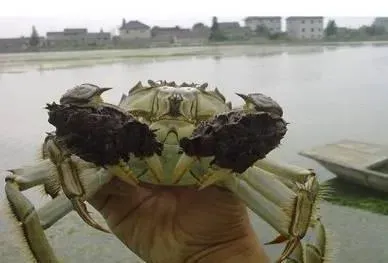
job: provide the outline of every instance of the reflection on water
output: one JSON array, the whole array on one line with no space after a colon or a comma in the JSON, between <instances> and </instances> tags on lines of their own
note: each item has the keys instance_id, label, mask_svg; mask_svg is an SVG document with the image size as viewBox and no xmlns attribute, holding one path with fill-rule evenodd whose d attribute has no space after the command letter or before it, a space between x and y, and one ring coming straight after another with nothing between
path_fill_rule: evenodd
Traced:
<instances>
[{"instance_id":1,"label":"reflection on water","mask_svg":"<svg viewBox=\"0 0 388 263\"><path fill-rule=\"evenodd\" d=\"M173 59L159 55L161 50L125 51L67 52L56 54L20 54L0 56L0 112L0 170L11 169L35 160L37 151L46 132L53 129L47 122L47 114L43 107L48 102L57 101L65 90L77 84L88 82L115 88L103 96L108 102L115 103L139 80L158 79L193 82L208 82L211 87L216 87L236 106L243 102L234 92L244 93L261 92L272 97L283 106L286 121L290 122L289 129L280 147L271 153L271 157L306 167L315 169L322 182L334 176L312 160L297 155L302 150L346 138L376 143L388 144L386 115L388 115L388 47L337 48L332 50L308 47L256 47L244 46L240 47L214 47L202 49L168 49L167 54L175 54ZM388 242L388 235L381 234L388 226L387 216L323 203L322 213L326 223L342 244L338 262L386 262L388 252L385 247ZM117 256L117 261L128 262L128 253L118 242L90 229L75 216L69 216L49 231L50 239L65 262L93 262L113 254ZM352 206L359 202L359 207L386 214L387 200L375 197L369 192L353 188L349 189L334 184L335 194L330 202ZM256 216L252 216L254 226L264 241L272 240L275 233ZM0 235L0 252L7 255L7 262L23 262L13 260L18 251L9 250L4 235ZM276 257L281 247L268 246L268 250ZM0 194L4 195L3 189L4 181L0 182ZM110 244L101 249L101 245L109 239ZM17 74L9 74L5 71L24 72ZM0 216L0 232L3 220ZM78 231L70 231L72 227ZM73 256L77 260L69 260ZM78 65L83 67L71 68Z\"/></svg>"},{"instance_id":2,"label":"reflection on water","mask_svg":"<svg viewBox=\"0 0 388 263\"><path fill-rule=\"evenodd\" d=\"M324 199L334 204L352 207L369 211L385 215L388 215L388 197L387 193L381 192L355 184L336 178L335 179L331 179L325 182L325 184L328 188L329 191L327 195Z\"/></svg>"},{"instance_id":3,"label":"reflection on water","mask_svg":"<svg viewBox=\"0 0 388 263\"><path fill-rule=\"evenodd\" d=\"M327 51L325 50L329 50L325 47L320 46L314 47L307 48L303 50L291 50L286 53L292 55L299 54L305 54L307 55L313 53L321 53Z\"/></svg>"},{"instance_id":4,"label":"reflection on water","mask_svg":"<svg viewBox=\"0 0 388 263\"><path fill-rule=\"evenodd\" d=\"M34 70L41 71L85 67L90 67L95 65L119 63L136 63L153 61L178 60L191 57L200 58L207 58L211 57L218 59L228 57L239 57L243 56L252 57L262 57L275 56L283 54L306 54L319 52L323 52L332 48L332 45L308 46L290 46L286 45L270 46L263 45L257 46L248 46L229 46L197 47L167 48L124 50L109 50L87 51L61 52L30 53L20 54L0 54L0 72L9 73L19 73Z\"/></svg>"}]
</instances>

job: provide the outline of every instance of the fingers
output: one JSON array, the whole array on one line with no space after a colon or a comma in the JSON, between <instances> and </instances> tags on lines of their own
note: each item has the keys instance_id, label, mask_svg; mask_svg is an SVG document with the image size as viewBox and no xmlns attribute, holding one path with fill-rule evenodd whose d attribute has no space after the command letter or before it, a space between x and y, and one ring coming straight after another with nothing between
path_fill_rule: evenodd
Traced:
<instances>
[{"instance_id":1,"label":"fingers","mask_svg":"<svg viewBox=\"0 0 388 263\"><path fill-rule=\"evenodd\" d=\"M121 210L136 206L140 203L146 198L151 195L151 191L148 189L141 186L134 186L127 183L123 181L118 178L114 177L110 182L106 184L89 199L87 200L92 206L103 214L103 216L108 215L112 213L116 213L115 209ZM116 203L116 206L112 205L112 203ZM124 209L119 209L121 205Z\"/></svg>"}]
</instances>

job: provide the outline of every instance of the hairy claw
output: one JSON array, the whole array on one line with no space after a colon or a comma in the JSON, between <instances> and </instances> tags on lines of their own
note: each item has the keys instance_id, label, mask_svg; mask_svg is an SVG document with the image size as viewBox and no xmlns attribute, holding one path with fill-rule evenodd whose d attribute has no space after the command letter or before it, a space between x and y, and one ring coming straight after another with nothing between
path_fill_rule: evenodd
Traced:
<instances>
[{"instance_id":1,"label":"hairy claw","mask_svg":"<svg viewBox=\"0 0 388 263\"><path fill-rule=\"evenodd\" d=\"M215 156L213 160L210 164L214 164L222 168L230 169L234 172L239 173L243 173L246 169L254 164L258 160L263 158L271 151L279 145L280 141L286 133L286 124L280 117L272 116L271 114L263 112L258 113L254 112L249 113L242 111L232 111L225 113L216 115L215 117L201 123L193 132L190 138L182 138L179 145L188 156L205 157Z\"/></svg>"},{"instance_id":2,"label":"hairy claw","mask_svg":"<svg viewBox=\"0 0 388 263\"><path fill-rule=\"evenodd\" d=\"M163 176L162 164L155 154L161 154L162 146L155 138L155 134L151 131L147 125L139 122L130 115L114 108L106 107L84 107L72 105L60 105L52 104L48 107L49 111L49 122L56 127L56 134L73 153L76 154L86 161L91 162L98 166L106 167L115 175L134 186L139 182L127 163L132 153L137 157L144 157L150 169L151 173L157 181L161 180Z\"/></svg>"}]
</instances>

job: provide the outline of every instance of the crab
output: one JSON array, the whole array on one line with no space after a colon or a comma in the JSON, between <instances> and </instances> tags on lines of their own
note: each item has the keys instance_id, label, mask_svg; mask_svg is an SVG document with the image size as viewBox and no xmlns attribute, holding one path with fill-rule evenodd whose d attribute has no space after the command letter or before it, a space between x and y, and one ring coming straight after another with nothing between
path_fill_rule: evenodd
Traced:
<instances>
[{"instance_id":1,"label":"crab","mask_svg":"<svg viewBox=\"0 0 388 263\"><path fill-rule=\"evenodd\" d=\"M79 85L67 91L60 99L59 103L46 104L50 122L57 130L48 133L43 143L39 162L13 169L6 177L5 191L11 209L22 228L28 246L37 262L58 262L44 231L74 209L89 226L109 233L91 217L84 203L104 185L117 176L128 184L136 185L141 182L162 185L197 186L199 191L211 185L231 191L245 203L248 207L277 231L280 235L268 244L286 243L277 262L320 263L329 262L329 245L326 229L320 217L318 207L321 189L314 171L273 160L266 156L279 145L287 131L287 124L283 117L283 109L273 99L261 93L237 94L244 102L242 106L234 108L217 89L207 90L208 84L182 83L149 80L147 85L138 82L127 94L123 95L118 106L103 101L101 95L111 88L103 88L87 83ZM22 192L36 186L43 186L44 192L53 199L39 209L35 208Z\"/></svg>"}]
</instances>

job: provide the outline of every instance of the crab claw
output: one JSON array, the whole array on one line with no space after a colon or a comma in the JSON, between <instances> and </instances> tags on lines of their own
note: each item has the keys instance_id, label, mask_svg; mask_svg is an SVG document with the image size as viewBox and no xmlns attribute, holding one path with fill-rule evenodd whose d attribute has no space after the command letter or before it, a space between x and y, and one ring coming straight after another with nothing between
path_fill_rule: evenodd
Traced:
<instances>
[{"instance_id":1,"label":"crab claw","mask_svg":"<svg viewBox=\"0 0 388 263\"><path fill-rule=\"evenodd\" d=\"M195 162L197 158L189 156L184 153L183 153L180 159L179 159L173 172L173 184L177 184L182 178L190 169Z\"/></svg>"},{"instance_id":2,"label":"crab claw","mask_svg":"<svg viewBox=\"0 0 388 263\"><path fill-rule=\"evenodd\" d=\"M210 169L216 169L205 176L203 183L207 185L211 182L215 182L226 176L234 173L241 174L254 164L258 160L263 158L271 151L279 145L280 141L286 133L286 124L281 117L265 112L248 112L235 110L217 115L213 118L203 122L194 130L190 138L185 137L180 140L180 146L185 154L178 163L175 173L175 178L179 179L185 173L192 163L195 158L204 158L209 157L214 159L210 163Z\"/></svg>"},{"instance_id":3,"label":"crab claw","mask_svg":"<svg viewBox=\"0 0 388 263\"><path fill-rule=\"evenodd\" d=\"M101 231L108 233L110 233L110 231L99 225L88 213L86 205L78 198L72 198L71 201L73 205L73 207L81 218L89 225Z\"/></svg>"}]
</instances>

